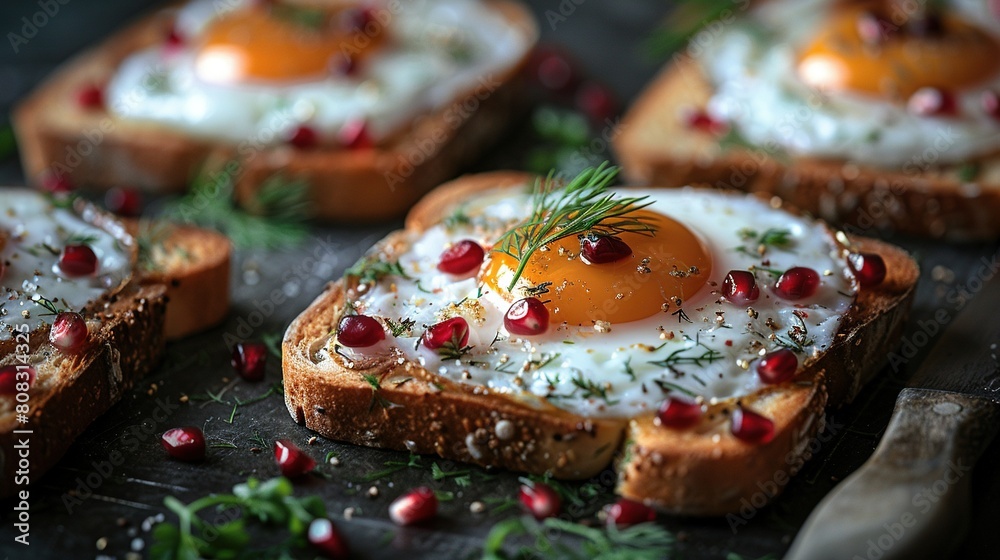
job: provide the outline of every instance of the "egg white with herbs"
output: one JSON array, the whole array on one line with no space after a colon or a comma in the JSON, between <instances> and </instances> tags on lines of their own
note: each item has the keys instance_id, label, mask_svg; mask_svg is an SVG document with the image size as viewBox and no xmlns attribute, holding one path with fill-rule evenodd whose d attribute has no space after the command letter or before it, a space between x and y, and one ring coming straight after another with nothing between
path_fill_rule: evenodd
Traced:
<instances>
[{"instance_id":1,"label":"egg white with herbs","mask_svg":"<svg viewBox=\"0 0 1000 560\"><path fill-rule=\"evenodd\" d=\"M654 411L667 395L687 395L711 402L749 394L764 385L755 368L765 354L790 348L800 371L809 360L832 346L843 316L852 307L858 287L844 248L825 225L794 215L754 198L688 188L673 190L618 190L619 196L642 197L651 204L642 210L655 232L624 232L615 237L628 244L630 254L614 262L598 264L587 259L576 236L546 246L532 257L512 291L508 291L511 264L507 255L496 252L499 237L531 214L532 198L523 191L493 191L460 206L452 217L422 232L407 232L391 249L380 247L352 269L363 279L345 312L374 318L385 328L385 339L377 344L348 346L334 334L314 355L314 360L354 360L396 354L444 378L508 396L534 406L552 405L587 417L630 417ZM539 334L512 334L504 320L514 301L527 295L545 303L548 326ZM441 271L442 253L470 240L484 249L485 261L464 275ZM755 299L723 298L723 285L729 271L752 271L759 294ZM796 267L811 269L818 284L792 298L775 286L780 276ZM457 316L468 325L468 340L441 345L427 343L430 332Z\"/></svg>"}]
</instances>

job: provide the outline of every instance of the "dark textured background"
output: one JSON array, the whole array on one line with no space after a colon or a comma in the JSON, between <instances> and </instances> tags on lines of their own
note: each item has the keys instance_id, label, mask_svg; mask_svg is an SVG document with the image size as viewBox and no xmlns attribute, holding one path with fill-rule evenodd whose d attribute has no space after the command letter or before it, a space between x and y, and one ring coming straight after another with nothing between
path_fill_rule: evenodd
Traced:
<instances>
[{"instance_id":1,"label":"dark textured background","mask_svg":"<svg viewBox=\"0 0 1000 560\"><path fill-rule=\"evenodd\" d=\"M234 307L226 325L170 347L163 366L87 430L57 467L31 489L31 547L12 544L11 504L0 505L0 554L11 558L126 557L130 550L146 551L149 541L147 518L164 512L163 496L174 495L186 502L212 491L225 491L251 474L264 479L277 474L268 446L276 438L290 438L320 460L330 451L337 453L342 466L320 468L329 478L313 478L298 486L298 492L322 495L335 519L349 506L358 509L353 521L337 521L362 557L455 558L474 556L491 525L514 512L470 514L467 507L474 499L507 499L516 495L516 475L502 472L496 481L463 489L448 481L433 482L425 469L400 472L376 482L380 495L372 500L364 495L372 484L359 481L389 460L406 460L405 454L354 447L321 440L306 447L310 434L293 423L277 395L238 409L230 425L231 405L197 402L180 405L177 398L224 390L223 400L244 399L265 393L280 377L279 361L271 357L266 381L255 384L233 380L224 339L227 334L254 338L279 333L328 281L337 277L364 249L398 224L385 224L361 228L315 225L313 238L294 251L237 253L234 263ZM852 406L832 413L831 424L839 426L777 502L758 512L734 534L725 521L668 518L661 521L678 535L680 558L723 558L731 551L752 559L769 553L780 557L813 505L872 452L890 414L895 397L912 368L896 372L887 369ZM575 6L573 13L553 29L546 21L545 10L559 8L555 2L531 1L540 19L544 41L561 45L578 58L588 74L602 78L625 100L632 99L657 69L656 61L644 55L639 44L667 11L665 2L562 1L564 9ZM7 33L20 33L23 21L40 9L37 1L9 0L0 5L0 105L4 112L59 62L111 32L152 5L148 2L69 0L15 55ZM924 275L910 330L942 308L954 313L955 306L942 296L963 285L982 257L996 253L994 244L955 246L901 239L921 259ZM994 475L1000 462L1000 450L995 443L975 471L975 526L957 558L995 558L1000 489ZM456 492L456 500L443 504L440 517L428 526L401 530L387 521L386 507L399 492L422 483ZM202 426L212 445L206 464L190 466L167 460L157 441L159 433L178 424ZM506 154L522 152L528 126L522 123L497 153L477 165L478 170L518 161ZM591 513L613 499L607 476L593 481L604 490L577 514ZM18 184L22 179L16 161L0 162L0 184ZM87 477L100 483L70 511L64 504ZM108 470L100 466L114 450L126 454L125 463ZM269 305L268 294L278 286L290 300L281 306ZM166 420L153 412L164 403L172 403ZM245 326L259 317L265 320L256 329ZM99 552L96 543L106 537L107 548Z\"/></svg>"}]
</instances>

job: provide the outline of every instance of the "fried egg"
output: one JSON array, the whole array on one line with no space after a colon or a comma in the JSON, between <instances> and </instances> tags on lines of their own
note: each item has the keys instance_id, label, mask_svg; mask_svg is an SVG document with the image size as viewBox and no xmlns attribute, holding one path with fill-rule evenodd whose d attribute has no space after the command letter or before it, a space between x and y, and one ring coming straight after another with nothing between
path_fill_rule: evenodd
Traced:
<instances>
[{"instance_id":1,"label":"fried egg","mask_svg":"<svg viewBox=\"0 0 1000 560\"><path fill-rule=\"evenodd\" d=\"M345 347L334 333L315 354L315 360L342 359L352 361L396 355L453 382L471 385L479 393L501 394L537 407L554 406L588 417L630 417L655 411L666 395L680 394L714 403L748 394L764 386L753 366L766 354L786 347L796 353L798 372L832 345L844 315L852 308L859 284L847 261L847 249L824 224L795 215L757 198L692 188L661 190L620 189L616 195L643 198L649 205L628 214L651 226L652 231L628 231L614 236L629 247L628 254L612 262L593 263L581 254L582 240L574 235L546 244L525 261L522 274L511 290L512 271L521 263L498 249L501 236L531 216L533 200L526 188L488 192L458 207L454 215L423 231L407 231L376 249L369 258L399 265L394 273L351 291L349 311L374 318L385 327L385 340L366 347ZM548 327L538 334L522 335L509 332L504 319L514 302L529 295L542 301L548 313ZM485 261L467 274L443 273L438 266L446 250L471 239L485 250ZM774 286L783 273L796 266L815 270L820 281L815 293L794 301L781 296ZM453 317L462 317L469 325L468 341L455 347L431 349L425 342L428 333ZM730 271L748 271L755 276L760 296L753 302L732 303L723 297L723 284Z\"/></svg>"},{"instance_id":2,"label":"fried egg","mask_svg":"<svg viewBox=\"0 0 1000 560\"><path fill-rule=\"evenodd\" d=\"M752 144L797 155L846 159L861 163L898 168L919 173L931 165L963 162L1000 149L1000 114L983 99L1000 91L1000 34L994 15L984 19L985 3L965 0L944 3L944 12L934 24L942 28L923 37L905 26L914 13L876 6L873 2L838 3L821 0L782 0L763 4L739 20L722 26L718 35L705 34L691 48L715 88L706 108L711 116L728 123ZM938 114L927 114L918 109L923 99L937 104L940 95L947 95L954 109Z\"/></svg>"},{"instance_id":3,"label":"fried egg","mask_svg":"<svg viewBox=\"0 0 1000 560\"><path fill-rule=\"evenodd\" d=\"M375 143L410 125L418 116L444 107L460 95L482 89L485 96L498 87L501 76L518 62L530 46L530 40L482 3L469 0L438 0L334 3L313 5L294 2L266 2L196 0L178 9L172 39L132 54L122 62L105 90L109 111L126 119L162 124L202 137L265 145L279 144L301 126L308 126L324 141L334 141L341 130L360 122Z\"/></svg>"},{"instance_id":4,"label":"fried egg","mask_svg":"<svg viewBox=\"0 0 1000 560\"><path fill-rule=\"evenodd\" d=\"M94 225L97 218L90 206L81 214L59 206L38 191L5 189L0 204L0 314L0 340L9 339L14 332L24 332L24 324L31 331L51 322L54 314L44 305L47 301L60 310L78 311L104 295L120 288L131 276L131 254L112 233ZM87 245L97 258L96 272L86 275L67 275L59 268L60 255L66 245Z\"/></svg>"}]
</instances>

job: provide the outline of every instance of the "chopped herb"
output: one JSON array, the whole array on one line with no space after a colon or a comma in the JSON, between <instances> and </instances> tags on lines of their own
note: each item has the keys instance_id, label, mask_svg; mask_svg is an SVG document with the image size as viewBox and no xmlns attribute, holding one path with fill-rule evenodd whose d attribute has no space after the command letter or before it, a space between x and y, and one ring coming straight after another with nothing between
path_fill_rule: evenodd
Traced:
<instances>
[{"instance_id":1,"label":"chopped herb","mask_svg":"<svg viewBox=\"0 0 1000 560\"><path fill-rule=\"evenodd\" d=\"M15 137L12 126L9 124L5 124L0 129L0 161L2 161L12 157L17 153L17 146Z\"/></svg>"},{"instance_id":2,"label":"chopped herb","mask_svg":"<svg viewBox=\"0 0 1000 560\"><path fill-rule=\"evenodd\" d=\"M471 221L470 217L465 212L465 205L461 205L456 207L450 215L443 220L444 225L449 229L453 229L460 225L468 225Z\"/></svg>"},{"instance_id":3,"label":"chopped herb","mask_svg":"<svg viewBox=\"0 0 1000 560\"><path fill-rule=\"evenodd\" d=\"M771 228L759 233L755 230L747 228L743 228L737 232L745 244L734 248L733 250L756 257L761 256L766 253L767 249L772 248L784 250L789 250L795 242L791 237L791 231L787 229Z\"/></svg>"},{"instance_id":4,"label":"chopped herb","mask_svg":"<svg viewBox=\"0 0 1000 560\"><path fill-rule=\"evenodd\" d=\"M629 376L630 380L636 380L636 374L631 366L631 362L632 356L629 356L624 363L624 368L625 374Z\"/></svg>"},{"instance_id":5,"label":"chopped herb","mask_svg":"<svg viewBox=\"0 0 1000 560\"><path fill-rule=\"evenodd\" d=\"M549 288L553 283L549 281L546 281L534 286L526 287L522 289L523 294L527 297L536 297L545 294L549 292Z\"/></svg>"},{"instance_id":6,"label":"chopped herb","mask_svg":"<svg viewBox=\"0 0 1000 560\"><path fill-rule=\"evenodd\" d=\"M251 532L247 527L248 523L286 527L291 536L274 549L269 549L264 556L290 558L295 551L305 551L308 545L306 534L310 524L314 519L327 517L325 505L319 496L294 497L292 483L283 476L262 482L250 477L246 483L234 486L231 494L212 494L198 499L186 505L172 496L164 497L164 505L178 517L178 523L162 522L152 530L153 542L149 550L150 557L156 560L208 558L234 558L242 556L250 546ZM218 525L204 521L198 513L203 510L232 512L239 517L225 515L228 520Z\"/></svg>"},{"instance_id":7,"label":"chopped herb","mask_svg":"<svg viewBox=\"0 0 1000 560\"><path fill-rule=\"evenodd\" d=\"M65 241L66 245L93 245L99 240L96 234L88 234L76 233L67 237Z\"/></svg>"},{"instance_id":8,"label":"chopped herb","mask_svg":"<svg viewBox=\"0 0 1000 560\"><path fill-rule=\"evenodd\" d=\"M674 536L658 524L650 522L637 524L620 530L613 523L603 527L588 527L552 516L540 522L528 516L505 519L493 527L485 541L483 560L497 560L515 558L522 560L610 560L627 558L633 560L656 560L668 557L673 550ZM531 545L523 544L509 554L506 545L508 540L517 537L529 537ZM569 539L579 543L578 547L568 544Z\"/></svg>"},{"instance_id":9,"label":"chopped herb","mask_svg":"<svg viewBox=\"0 0 1000 560\"><path fill-rule=\"evenodd\" d=\"M420 461L420 456L415 454L410 454L408 461L404 462L398 461L384 461L386 468L366 475L363 479L364 482L372 482L394 473L411 468L421 469L426 467Z\"/></svg>"},{"instance_id":10,"label":"chopped herb","mask_svg":"<svg viewBox=\"0 0 1000 560\"><path fill-rule=\"evenodd\" d=\"M363 257L356 263L345 271L345 277L356 278L359 283L364 284L373 284L387 276L396 276L408 279L409 277L398 262L389 262L380 259L378 255L371 254Z\"/></svg>"},{"instance_id":11,"label":"chopped herb","mask_svg":"<svg viewBox=\"0 0 1000 560\"><path fill-rule=\"evenodd\" d=\"M690 397L695 398L698 396L695 392L668 381L661 379L653 379L654 383L660 388L662 392L667 393L673 391L680 392Z\"/></svg>"},{"instance_id":12,"label":"chopped herb","mask_svg":"<svg viewBox=\"0 0 1000 560\"><path fill-rule=\"evenodd\" d=\"M173 227L169 222L160 220L150 221L144 220L139 223L139 231L136 237L138 248L138 259L139 265L143 270L150 271L156 270L159 267L155 259L155 255L158 250L163 250L164 243L171 235L173 231Z\"/></svg>"},{"instance_id":13,"label":"chopped herb","mask_svg":"<svg viewBox=\"0 0 1000 560\"><path fill-rule=\"evenodd\" d=\"M492 250L516 259L518 263L507 290L513 290L528 264L532 255L542 247L564 238L593 232L604 235L615 235L627 232L633 232L651 236L655 232L642 216L629 216L634 212L651 204L647 197L618 197L606 191L617 175L618 169L603 163L596 168L588 168L562 188L557 188L552 173L545 180L536 181L532 193L532 212L528 219L503 234Z\"/></svg>"},{"instance_id":14,"label":"chopped herb","mask_svg":"<svg viewBox=\"0 0 1000 560\"><path fill-rule=\"evenodd\" d=\"M399 337L402 335L411 333L413 326L414 328L415 322L413 319L405 318L401 318L397 321L387 318L385 320L390 329L391 332L394 337Z\"/></svg>"},{"instance_id":15,"label":"chopped herb","mask_svg":"<svg viewBox=\"0 0 1000 560\"><path fill-rule=\"evenodd\" d=\"M742 149L747 150L752 149L756 149L756 146L748 140L741 134L737 131L735 127L730 126L724 135L718 140L718 144L721 150L725 152Z\"/></svg>"},{"instance_id":16,"label":"chopped herb","mask_svg":"<svg viewBox=\"0 0 1000 560\"><path fill-rule=\"evenodd\" d=\"M434 490L433 492L435 496L439 502L446 502L453 501L455 497L455 493L451 491Z\"/></svg>"},{"instance_id":17,"label":"chopped herb","mask_svg":"<svg viewBox=\"0 0 1000 560\"><path fill-rule=\"evenodd\" d=\"M401 406L403 406L392 402L382 396L381 393L382 389L379 378L375 375L371 374L362 374L363 379L372 387L372 399L369 408L370 413L375 407L377 405L384 409L396 408Z\"/></svg>"},{"instance_id":18,"label":"chopped herb","mask_svg":"<svg viewBox=\"0 0 1000 560\"><path fill-rule=\"evenodd\" d=\"M64 311L60 308L54 302L38 294L34 294L31 298L31 301L47 310L50 313L42 314L40 316L55 315Z\"/></svg>"},{"instance_id":19,"label":"chopped herb","mask_svg":"<svg viewBox=\"0 0 1000 560\"><path fill-rule=\"evenodd\" d=\"M650 361L648 363L661 367L671 369L678 365L683 365L687 364L694 365L701 367L722 358L722 354L716 350L709 347L697 341L696 346L689 348L682 348L674 351L662 360ZM700 348L702 353L694 355L688 353L692 351L697 352Z\"/></svg>"},{"instance_id":20,"label":"chopped herb","mask_svg":"<svg viewBox=\"0 0 1000 560\"><path fill-rule=\"evenodd\" d=\"M709 23L725 17L727 10L732 10L734 4L733 0L697 0L676 2L676 7L671 13L667 23L653 33L646 41L646 49L653 58L660 59L683 47L692 36Z\"/></svg>"},{"instance_id":21,"label":"chopped herb","mask_svg":"<svg viewBox=\"0 0 1000 560\"><path fill-rule=\"evenodd\" d=\"M676 311L670 314L678 317L678 323L684 322L691 323L692 322L684 310L681 308Z\"/></svg>"},{"instance_id":22,"label":"chopped herb","mask_svg":"<svg viewBox=\"0 0 1000 560\"><path fill-rule=\"evenodd\" d=\"M261 340L270 353L280 360L282 356L281 345L283 339L284 333L280 331L275 331L273 332L265 333L261 335Z\"/></svg>"},{"instance_id":23,"label":"chopped herb","mask_svg":"<svg viewBox=\"0 0 1000 560\"><path fill-rule=\"evenodd\" d=\"M964 183L968 183L974 181L979 174L980 168L978 164L974 162L970 162L962 165L957 169L957 173L958 179Z\"/></svg>"},{"instance_id":24,"label":"chopped herb","mask_svg":"<svg viewBox=\"0 0 1000 560\"><path fill-rule=\"evenodd\" d=\"M585 377L579 370L570 380L575 389L571 393L566 395L552 394L547 397L551 399L562 399L578 397L586 399L593 398L599 398L605 401L609 405L617 404L618 400L611 400L607 394L609 388L598 384L591 380Z\"/></svg>"}]
</instances>

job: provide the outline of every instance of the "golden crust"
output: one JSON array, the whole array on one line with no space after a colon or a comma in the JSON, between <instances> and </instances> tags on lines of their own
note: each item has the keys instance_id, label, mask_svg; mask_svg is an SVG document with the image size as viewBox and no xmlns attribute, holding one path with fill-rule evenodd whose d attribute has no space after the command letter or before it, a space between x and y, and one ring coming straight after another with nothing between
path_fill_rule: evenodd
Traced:
<instances>
[{"instance_id":1,"label":"golden crust","mask_svg":"<svg viewBox=\"0 0 1000 560\"><path fill-rule=\"evenodd\" d=\"M171 10L160 10L69 61L17 107L12 117L26 174L34 182L54 167L68 174L73 183L103 188L126 184L157 192L181 192L199 172L212 172L236 161L236 199L250 206L263 183L279 172L286 177L306 180L310 186L311 208L317 217L349 221L381 220L401 216L420 196L479 157L497 139L519 109L520 67L527 61L527 55L508 71L484 76L482 85L458 95L451 104L414 122L412 126L373 150L349 151L332 147L299 151L283 145L259 150L225 143L202 140L164 126L118 119L103 111L84 110L69 102L83 85L106 83L124 57L138 49L161 42L172 22ZM487 3L532 45L537 40L538 28L528 9L513 0L491 0Z\"/></svg>"},{"instance_id":2,"label":"golden crust","mask_svg":"<svg viewBox=\"0 0 1000 560\"><path fill-rule=\"evenodd\" d=\"M620 476L619 493L675 513L712 516L736 510L780 470L791 476L808 452L808 442L821 429L825 407L847 402L884 362L886 349L898 339L920 271L907 253L887 243L861 238L850 240L861 250L880 253L890 271L883 285L863 291L842 325L835 345L795 381L766 388L740 401L773 419L776 427L775 439L765 445L748 445L728 433L728 405L717 405L697 429L679 432L655 426L651 414L625 422L612 419L590 420L550 407L534 407L503 396L478 394L475 388L452 383L404 360L387 359L365 370L349 369L339 360L313 361L318 341L326 338L343 303L343 283L334 283L290 325L282 345L286 403L295 420L327 437L359 444L439 454L452 459L568 478L584 478L602 471L615 455ZM488 188L523 185L530 176L512 171L462 177L435 190L412 210L405 225L410 232L418 232L440 219L462 200ZM373 389L361 376L365 373L377 373L381 380L379 396L403 407L372 407ZM517 437L505 442L495 437L502 419L514 424ZM488 453L469 452L468 441L478 450L489 449ZM395 241L392 235L384 243L390 247Z\"/></svg>"},{"instance_id":3,"label":"golden crust","mask_svg":"<svg viewBox=\"0 0 1000 560\"><path fill-rule=\"evenodd\" d=\"M714 136L689 129L682 118L686 110L704 107L713 89L695 61L679 57L662 71L639 97L622 121L622 131L613 146L629 181L663 186L702 183L777 196L827 221L846 224L859 234L884 229L913 235L967 239L995 238L1000 232L1000 225L995 218L1000 212L1000 158L989 156L973 163L979 166L975 184L962 179L962 165L936 166L917 164L898 169L883 169L837 160L776 156L764 149L738 148L723 150Z\"/></svg>"}]
</instances>

